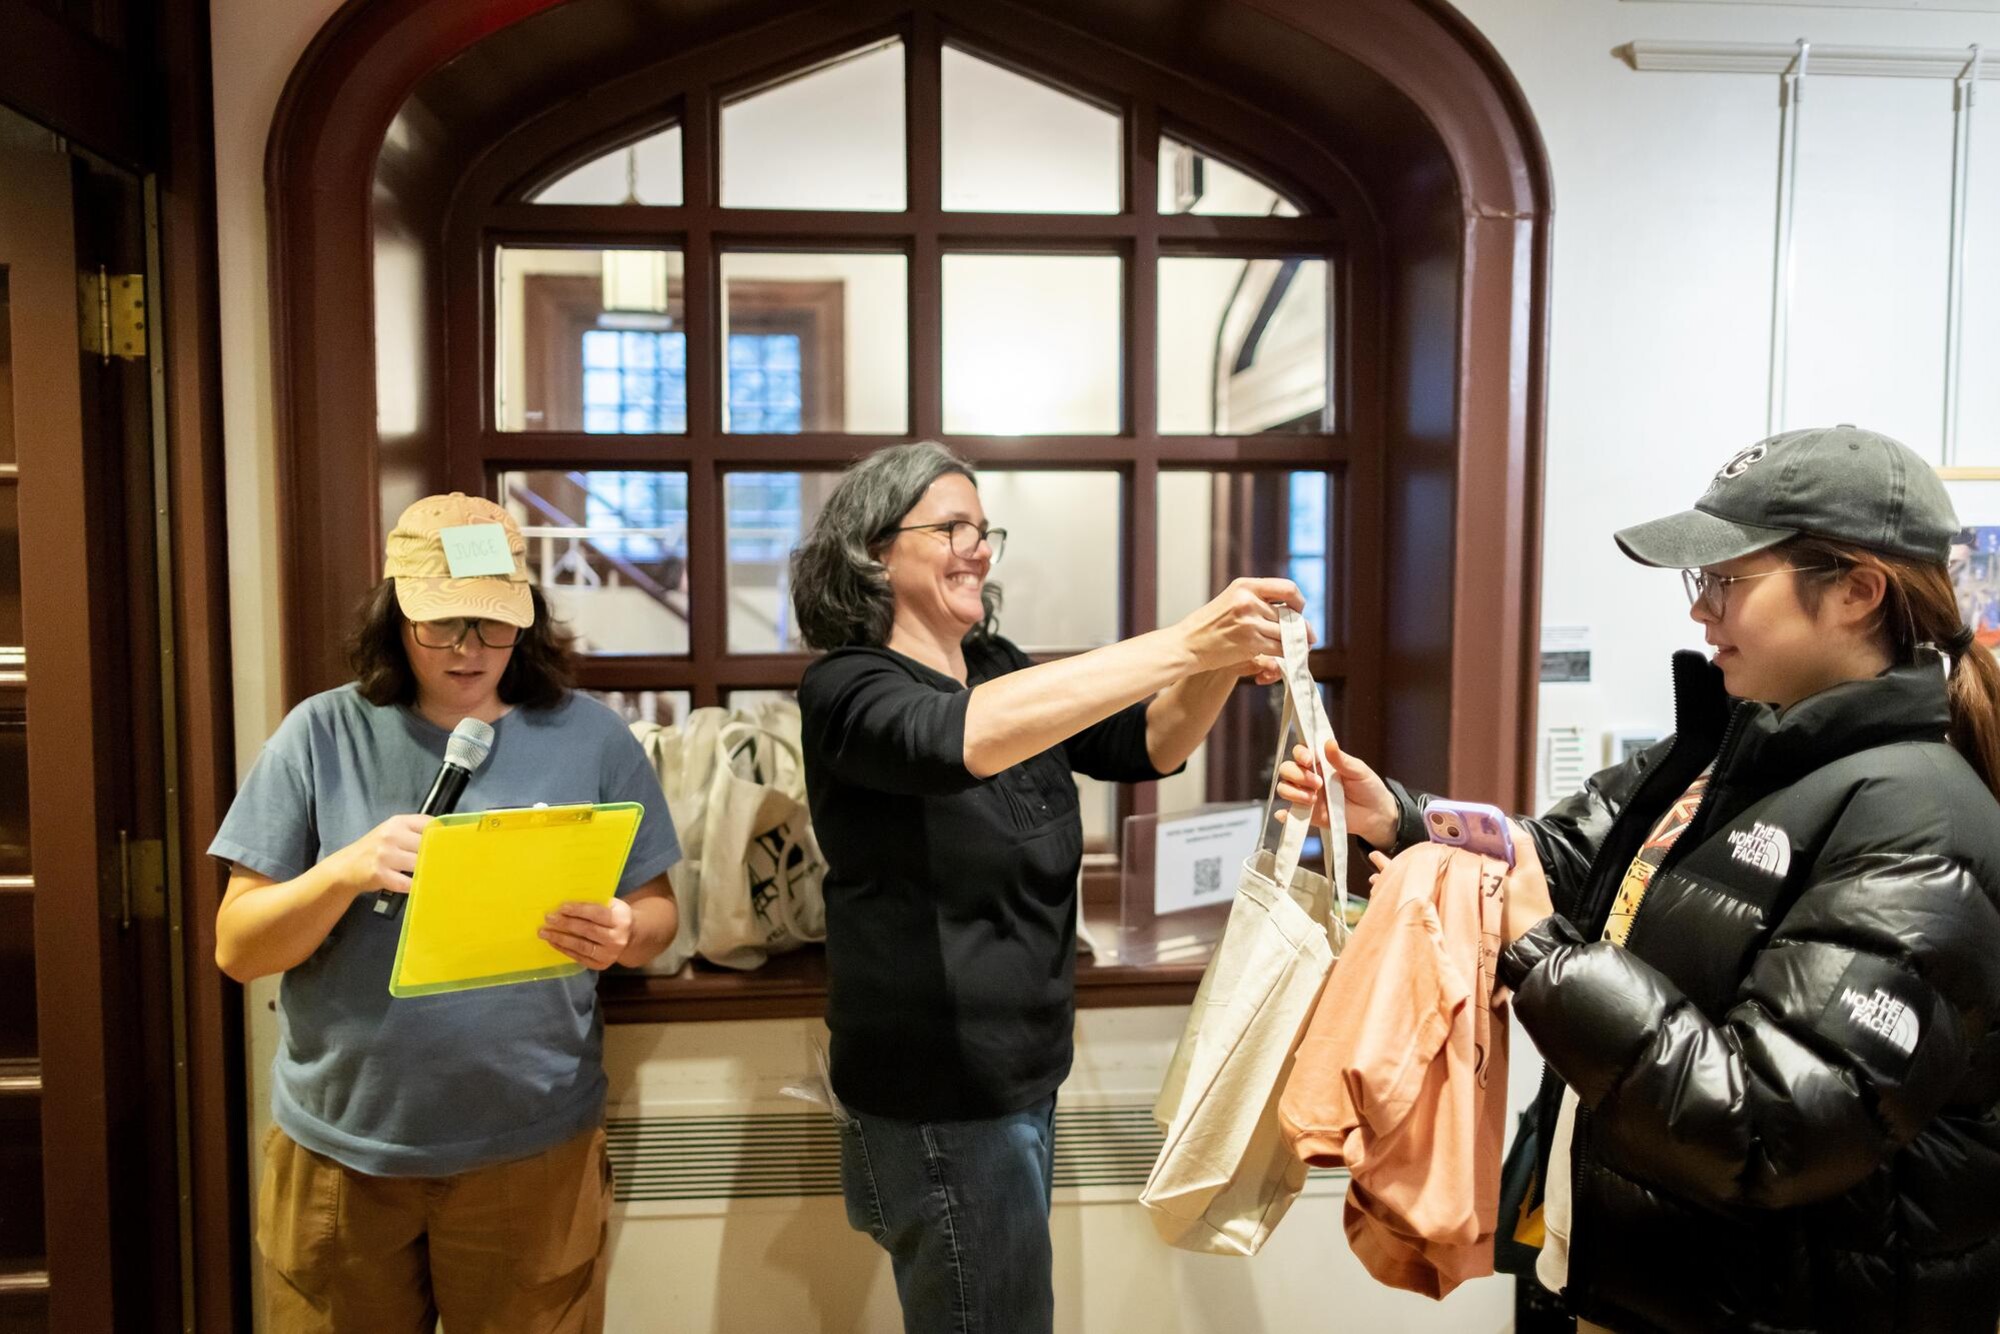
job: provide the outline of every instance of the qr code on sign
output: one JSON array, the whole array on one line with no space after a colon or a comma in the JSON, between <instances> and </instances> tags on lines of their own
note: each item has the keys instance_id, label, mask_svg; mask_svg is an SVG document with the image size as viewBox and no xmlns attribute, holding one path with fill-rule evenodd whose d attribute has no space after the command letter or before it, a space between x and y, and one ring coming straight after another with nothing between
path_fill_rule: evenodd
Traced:
<instances>
[{"instance_id":1,"label":"qr code on sign","mask_svg":"<svg viewBox=\"0 0 2000 1334\"><path fill-rule=\"evenodd\" d=\"M1194 864L1194 888L1197 896L1217 893L1221 887L1223 858L1215 857L1197 859Z\"/></svg>"}]
</instances>

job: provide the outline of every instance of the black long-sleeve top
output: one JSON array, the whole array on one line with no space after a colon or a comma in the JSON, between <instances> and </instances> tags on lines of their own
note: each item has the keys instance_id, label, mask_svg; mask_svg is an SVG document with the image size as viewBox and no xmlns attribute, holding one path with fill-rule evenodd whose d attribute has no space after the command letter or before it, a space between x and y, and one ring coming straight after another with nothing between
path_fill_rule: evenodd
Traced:
<instances>
[{"instance_id":1,"label":"black long-sleeve top","mask_svg":"<svg viewBox=\"0 0 2000 1334\"><path fill-rule=\"evenodd\" d=\"M832 1075L835 1092L847 1104L873 1114L916 1121L1001 1116L1034 1104L1060 1086L1072 1061L1076 898L1084 837L1072 770L1109 782L1158 779L1147 752L1143 701L986 780L964 766L964 734L970 687L1031 664L1015 645L997 638L966 645L969 686L884 647L832 651L809 667L799 688L810 812L829 869L825 883Z\"/></svg>"}]
</instances>

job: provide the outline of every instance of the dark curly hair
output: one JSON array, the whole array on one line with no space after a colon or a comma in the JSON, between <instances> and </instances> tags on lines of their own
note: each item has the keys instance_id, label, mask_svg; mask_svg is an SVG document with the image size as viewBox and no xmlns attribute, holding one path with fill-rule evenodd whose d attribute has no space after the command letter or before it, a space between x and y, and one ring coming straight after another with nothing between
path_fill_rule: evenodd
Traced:
<instances>
[{"instance_id":1,"label":"dark curly hair","mask_svg":"<svg viewBox=\"0 0 2000 1334\"><path fill-rule=\"evenodd\" d=\"M404 647L401 630L405 618L395 595L393 579L384 579L363 601L354 630L347 641L347 657L361 695L376 706L413 705L417 698L417 681ZM505 703L539 709L556 707L574 686L575 668L571 637L552 617L540 589L530 586L535 622L523 631L499 683L498 695Z\"/></svg>"}]
</instances>

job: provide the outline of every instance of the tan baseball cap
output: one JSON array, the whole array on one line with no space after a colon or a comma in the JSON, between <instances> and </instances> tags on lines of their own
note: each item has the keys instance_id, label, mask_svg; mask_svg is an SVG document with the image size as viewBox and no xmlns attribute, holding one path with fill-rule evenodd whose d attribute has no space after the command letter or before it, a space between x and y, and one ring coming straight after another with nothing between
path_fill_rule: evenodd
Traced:
<instances>
[{"instance_id":1,"label":"tan baseball cap","mask_svg":"<svg viewBox=\"0 0 2000 1334\"><path fill-rule=\"evenodd\" d=\"M408 506L387 538L384 576L394 578L398 602L405 616L416 621L478 617L525 628L535 621L523 538L513 517L501 506L486 499L455 492L426 497Z\"/></svg>"}]
</instances>

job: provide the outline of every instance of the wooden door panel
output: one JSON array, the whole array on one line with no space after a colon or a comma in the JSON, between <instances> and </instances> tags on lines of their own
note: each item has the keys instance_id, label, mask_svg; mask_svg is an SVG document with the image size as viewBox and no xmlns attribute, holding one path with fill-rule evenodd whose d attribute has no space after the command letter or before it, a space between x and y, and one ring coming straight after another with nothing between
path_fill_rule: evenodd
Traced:
<instances>
[{"instance_id":1,"label":"wooden door panel","mask_svg":"<svg viewBox=\"0 0 2000 1334\"><path fill-rule=\"evenodd\" d=\"M11 665L25 680L27 816L38 1031L33 1061L0 1073L8 1109L0 1123L18 1130L28 1104L39 1113L44 1216L41 1222L50 1328L86 1330L110 1327L109 1171L105 1055L103 907L112 882L99 791L104 745L95 707L105 684L94 651L92 574L104 559L87 501L71 165L67 154L0 152L0 262L8 271L10 370L19 550L20 657ZM32 1172L22 1136L12 1135L8 1151L18 1179ZM34 1257L11 1257L0 1286L28 1286L19 1277Z\"/></svg>"}]
</instances>

